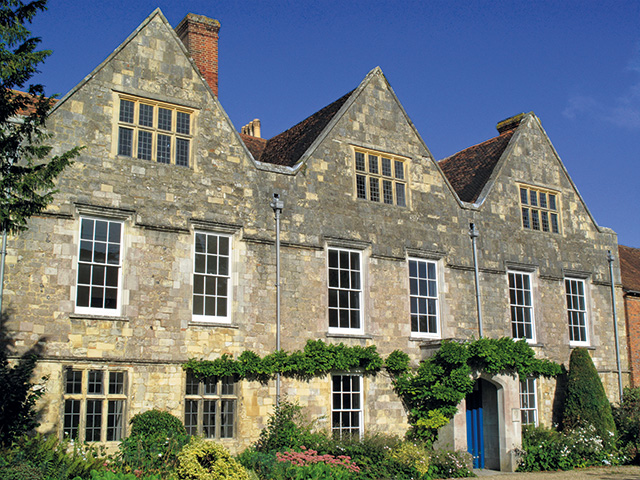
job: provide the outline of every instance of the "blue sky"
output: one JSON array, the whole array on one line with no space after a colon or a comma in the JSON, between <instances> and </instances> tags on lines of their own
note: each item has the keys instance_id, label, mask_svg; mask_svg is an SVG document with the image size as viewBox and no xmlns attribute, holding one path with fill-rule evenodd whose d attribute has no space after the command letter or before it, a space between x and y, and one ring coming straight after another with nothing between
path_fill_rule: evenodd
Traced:
<instances>
[{"instance_id":1,"label":"blue sky","mask_svg":"<svg viewBox=\"0 0 640 480\"><path fill-rule=\"evenodd\" d=\"M398 1L192 0L188 2L132 0L50 0L49 10L37 16L31 30L43 39L42 48L54 50L35 80L45 85L47 93L66 93L104 59L158 6L174 27L188 13L200 14L220 20L220 101L237 129L254 118L261 118L263 138L274 136L356 87L371 69L380 66L435 158L440 159L496 135L495 123L516 113L535 111L598 224L615 229L622 244L640 247L640 0L488 1Z\"/></svg>"}]
</instances>

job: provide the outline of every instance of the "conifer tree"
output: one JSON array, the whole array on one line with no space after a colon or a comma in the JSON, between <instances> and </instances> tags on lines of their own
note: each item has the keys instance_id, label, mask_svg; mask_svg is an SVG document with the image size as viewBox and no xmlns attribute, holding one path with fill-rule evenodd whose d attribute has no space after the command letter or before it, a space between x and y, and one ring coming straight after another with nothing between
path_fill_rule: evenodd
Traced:
<instances>
[{"instance_id":1,"label":"conifer tree","mask_svg":"<svg viewBox=\"0 0 640 480\"><path fill-rule=\"evenodd\" d=\"M52 52L37 49L41 39L32 36L25 25L30 23L38 12L46 9L46 0L38 0L27 2L16 0L0 0L0 225L5 232L14 233L26 229L28 218L44 210L53 198L54 180L79 152L78 147L50 158L52 147L46 143L50 135L45 131L47 117L54 99L45 96L43 85L27 83L38 71L38 67Z\"/></svg>"},{"instance_id":2,"label":"conifer tree","mask_svg":"<svg viewBox=\"0 0 640 480\"><path fill-rule=\"evenodd\" d=\"M567 392L564 412L563 425L565 429L593 426L598 434L605 442L609 443L614 439L615 427L611 406L606 396L602 383L587 349L582 347L573 349L571 354L567 384Z\"/></svg>"}]
</instances>

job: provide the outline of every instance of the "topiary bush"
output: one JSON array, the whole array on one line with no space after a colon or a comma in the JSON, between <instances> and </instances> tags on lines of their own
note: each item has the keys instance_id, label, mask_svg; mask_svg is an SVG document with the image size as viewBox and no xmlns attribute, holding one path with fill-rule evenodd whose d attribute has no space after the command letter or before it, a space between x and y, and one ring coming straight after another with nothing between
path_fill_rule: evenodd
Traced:
<instances>
[{"instance_id":1,"label":"topiary bush","mask_svg":"<svg viewBox=\"0 0 640 480\"><path fill-rule=\"evenodd\" d=\"M176 472L179 480L250 480L249 474L242 465L235 460L223 446L214 442L209 442L197 437L192 437L188 445L185 445L178 455L178 462L176 468Z\"/></svg>"},{"instance_id":2,"label":"topiary bush","mask_svg":"<svg viewBox=\"0 0 640 480\"><path fill-rule=\"evenodd\" d=\"M131 428L131 434L121 442L119 448L119 454L125 473L138 470L154 474L161 474L166 475L174 470L177 459L177 454L190 439L180 419L168 413L156 409L137 414L130 420Z\"/></svg>"},{"instance_id":3,"label":"topiary bush","mask_svg":"<svg viewBox=\"0 0 640 480\"><path fill-rule=\"evenodd\" d=\"M567 384L567 389L563 420L563 429L571 430L593 426L598 436L608 445L613 445L616 431L615 425L610 404L606 396L602 383L587 349L582 347L573 349L570 358L570 363Z\"/></svg>"},{"instance_id":4,"label":"topiary bush","mask_svg":"<svg viewBox=\"0 0 640 480\"><path fill-rule=\"evenodd\" d=\"M186 435L186 430L181 420L168 412L155 409L134 415L130 421L131 428L130 431L130 436L143 436L162 435L169 437L180 435Z\"/></svg>"}]
</instances>

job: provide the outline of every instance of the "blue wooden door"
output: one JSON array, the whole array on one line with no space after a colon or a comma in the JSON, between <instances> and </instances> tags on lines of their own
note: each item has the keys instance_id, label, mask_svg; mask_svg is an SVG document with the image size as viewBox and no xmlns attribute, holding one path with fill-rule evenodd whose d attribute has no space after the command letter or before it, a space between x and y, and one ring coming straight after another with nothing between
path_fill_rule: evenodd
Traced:
<instances>
[{"instance_id":1,"label":"blue wooden door","mask_svg":"<svg viewBox=\"0 0 640 480\"><path fill-rule=\"evenodd\" d=\"M473 467L483 469L485 461L483 433L482 391L478 382L476 389L466 397L466 416L468 452L473 456Z\"/></svg>"}]
</instances>

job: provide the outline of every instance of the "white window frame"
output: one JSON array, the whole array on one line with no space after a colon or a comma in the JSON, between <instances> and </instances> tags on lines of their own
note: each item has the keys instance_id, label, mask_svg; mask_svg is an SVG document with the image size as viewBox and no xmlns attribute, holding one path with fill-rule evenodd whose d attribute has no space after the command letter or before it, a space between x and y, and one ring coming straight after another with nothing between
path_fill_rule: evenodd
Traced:
<instances>
[{"instance_id":1,"label":"white window frame","mask_svg":"<svg viewBox=\"0 0 640 480\"><path fill-rule=\"evenodd\" d=\"M538 426L538 412L537 389L537 382L535 378L528 378L519 382L519 393L520 401L521 419L522 425L531 425ZM530 421L531 414L533 417L533 422Z\"/></svg>"},{"instance_id":2,"label":"white window frame","mask_svg":"<svg viewBox=\"0 0 640 480\"><path fill-rule=\"evenodd\" d=\"M105 442L119 442L126 437L128 392L129 371L123 369L85 368L77 368L69 366L64 370L63 379L63 396L61 429L63 437L67 437L66 419L72 417L67 410L67 405L78 404L78 412L72 412L72 416L77 416L77 423L75 427L78 433L74 438L80 441ZM88 407L90 402L94 405L100 405L101 410L100 433L98 439L87 439L88 417ZM97 372L102 376L102 392L92 392L89 385L90 375ZM80 375L79 391L68 392L68 377L71 373ZM123 391L111 393L111 374L122 374L122 383L116 381L113 385L120 384ZM119 418L119 426L115 427L118 431L114 438L108 439L107 435L110 428L109 423L110 418ZM109 405L115 404L120 401L121 411L109 413Z\"/></svg>"},{"instance_id":3,"label":"white window frame","mask_svg":"<svg viewBox=\"0 0 640 480\"><path fill-rule=\"evenodd\" d=\"M409 257L407 263L409 282L410 322L411 336L423 338L441 338L439 298L439 271L437 262L421 258L417 258ZM427 325L426 331L421 331L420 327L421 319L418 317L426 317ZM429 317L435 317L435 331L431 331L429 327ZM420 266L424 265L426 277L421 279ZM412 276L412 263L416 264L416 276ZM433 278L429 274L429 267L433 266ZM426 312L420 312L422 306L427 308ZM433 314L430 309L434 310ZM435 292L431 291L435 288Z\"/></svg>"},{"instance_id":4,"label":"white window frame","mask_svg":"<svg viewBox=\"0 0 640 480\"><path fill-rule=\"evenodd\" d=\"M233 236L217 232L205 231L198 230L194 232L192 258L193 258L192 279L192 294L191 299L192 321L199 323L231 323L232 319L232 311L231 313L233 286L232 282L233 274ZM228 270L226 275L219 275L219 271L216 267L216 273L212 274L196 271L201 269L198 265L199 255L205 255L205 266L208 262L208 257L215 255L210 253L197 251L197 235L204 235L207 245L209 237L223 238L227 240L228 244L227 266ZM227 283L226 300L226 315L218 315L218 305L216 305L216 314L212 315L208 315L204 313L206 311L203 304L203 314L198 314L194 313L197 308L196 301L196 296L203 296L203 303L207 298L218 297L216 284L216 295L206 295L206 286L207 278L214 278L218 279L225 278ZM195 275L201 275L205 277L204 281L203 292ZM218 268L220 264L220 255L216 254Z\"/></svg>"},{"instance_id":5,"label":"white window frame","mask_svg":"<svg viewBox=\"0 0 640 480\"><path fill-rule=\"evenodd\" d=\"M363 252L359 250L348 249L336 247L328 247L327 252L327 281L328 303L328 332L337 334L356 335L364 333L363 283L364 279L363 264ZM331 266L330 258L332 252L338 252L338 262L342 253L349 254L349 287L344 289L339 283L338 286L332 285L332 270L337 269ZM338 319L338 326L340 321L340 311L346 311L351 312L356 309L351 307L351 303L355 298L358 303L357 309L359 328L331 326L332 312L337 311ZM359 275L359 288L351 288L352 282L352 274L357 272L351 269L351 260L353 254L357 254L358 258L357 274ZM341 307L340 291L348 293L348 300L347 307ZM338 265L338 280L340 283L340 271L343 270L340 262ZM334 307L334 295L331 291L336 291L335 296L337 303ZM351 324L351 315L350 313L349 324Z\"/></svg>"},{"instance_id":6,"label":"white window frame","mask_svg":"<svg viewBox=\"0 0 640 480\"><path fill-rule=\"evenodd\" d=\"M534 293L533 276L530 272L526 272L513 270L508 270L507 273L509 300L510 320L511 334L512 338L517 339L525 338L528 343L536 343L536 328L534 304ZM517 336L517 325L522 324L527 325L526 321L519 321L518 316L520 311L523 318L528 313L531 332L531 337L526 337L526 330L524 335ZM523 280L521 289L516 282L512 288L511 278L513 274L515 280L519 275ZM525 277L528 281L528 290L524 284Z\"/></svg>"},{"instance_id":7,"label":"white window frame","mask_svg":"<svg viewBox=\"0 0 640 480\"><path fill-rule=\"evenodd\" d=\"M585 279L570 277L565 277L564 281L565 285L565 298L566 300L570 346L587 346L590 344L589 333L589 317L587 305L587 287ZM574 328L584 329L584 340L572 340ZM582 293L573 291L573 285L577 286L582 285ZM582 325L573 322L573 320L581 317ZM582 305L579 304L580 300L582 300ZM571 287L570 291L567 287ZM578 303L576 306L576 300Z\"/></svg>"},{"instance_id":8,"label":"white window frame","mask_svg":"<svg viewBox=\"0 0 640 480\"><path fill-rule=\"evenodd\" d=\"M362 438L363 434L364 415L363 378L361 374L346 373L344 374L331 374L331 429L333 435L341 439L346 432L354 433L357 432L359 438ZM342 389L342 379L348 377L352 383L348 391ZM343 426L341 419L345 415L349 416L349 425ZM341 389L337 391L334 388L336 379L341 383ZM356 428L352 427L354 418L357 419L358 424ZM358 390L354 392L352 389L355 379ZM358 401L358 406L354 407L352 402L356 397ZM340 417L340 421L336 422L336 415Z\"/></svg>"},{"instance_id":9,"label":"white window frame","mask_svg":"<svg viewBox=\"0 0 640 480\"><path fill-rule=\"evenodd\" d=\"M105 316L120 316L122 309L123 271L124 246L123 242L124 234L124 222L119 220L87 216L81 216L79 224L78 245L76 267L76 280L74 304L75 306L75 313ZM89 306L79 306L79 289L84 287L89 286L90 292L94 285L93 278L94 266L98 267L102 265L106 268L117 268L117 279L116 308L91 307L91 293L89 293ZM109 230L111 229L111 224L120 224L120 235L118 240L119 250L119 254L118 263L108 263L108 259L106 256L104 262L95 262L95 228L96 222L106 222ZM93 227L93 239L83 239L82 230L84 221L90 221L94 222ZM81 269L81 265L87 265L91 266L90 273L91 278L88 283L84 282L80 283ZM91 262L83 258L82 250L83 242L91 243L92 247L91 253L93 257ZM107 250L109 244L115 243L107 237L107 241L97 243L104 243Z\"/></svg>"},{"instance_id":10,"label":"white window frame","mask_svg":"<svg viewBox=\"0 0 640 480\"><path fill-rule=\"evenodd\" d=\"M222 440L236 438L236 428L238 413L238 392L239 384L231 377L216 378L212 377L196 380L192 373L187 372L184 393L184 412L183 421L189 435L199 435L209 439ZM215 407L213 432L205 430L205 403L212 403ZM231 434L223 428L223 416L230 415L228 411L223 412L223 404L231 406ZM196 406L195 413L189 409L189 403ZM195 425L190 416L195 415ZM231 385L231 392L227 391ZM194 388L198 391L193 392Z\"/></svg>"}]
</instances>

